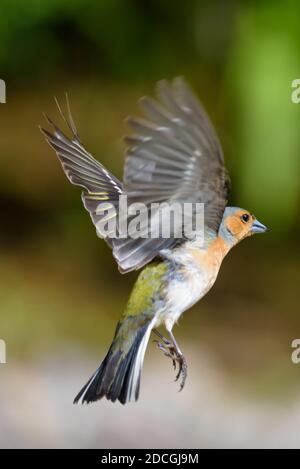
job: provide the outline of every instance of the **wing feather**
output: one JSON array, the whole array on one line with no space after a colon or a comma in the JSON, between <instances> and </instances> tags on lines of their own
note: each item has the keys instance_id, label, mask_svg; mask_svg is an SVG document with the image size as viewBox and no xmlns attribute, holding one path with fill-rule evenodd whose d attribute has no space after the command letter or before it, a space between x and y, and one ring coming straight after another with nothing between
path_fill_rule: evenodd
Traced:
<instances>
[{"instance_id":1,"label":"wing feather","mask_svg":"<svg viewBox=\"0 0 300 469\"><path fill-rule=\"evenodd\" d=\"M225 209L230 183L224 164L222 149L213 127L208 118L203 107L194 95L183 78L176 78L171 84L166 81L160 81L157 85L157 99L145 97L139 101L145 117L130 117L126 120L134 133L124 138L127 145L123 184L91 155L82 144L71 113L68 98L66 99L67 115L64 114L57 100L58 109L71 134L71 138L67 137L50 118L45 116L53 131L41 129L47 141L55 151L69 180L74 184L83 187L82 200L96 226L98 235L104 238L111 247L121 273L140 268L152 260L164 249L171 248L184 240L176 238L174 234L166 239L161 237L153 238L144 237L146 228L140 232L140 238L112 238L98 231L99 221L107 221L116 216L120 194L128 195L128 204L135 202L143 202L147 207L150 223L161 223L161 219L151 212L151 203L168 203L203 202L205 207L205 224L211 229L217 232ZM98 204L103 201L112 202L112 207L108 210ZM156 232L160 233L158 225Z\"/></svg>"}]
</instances>

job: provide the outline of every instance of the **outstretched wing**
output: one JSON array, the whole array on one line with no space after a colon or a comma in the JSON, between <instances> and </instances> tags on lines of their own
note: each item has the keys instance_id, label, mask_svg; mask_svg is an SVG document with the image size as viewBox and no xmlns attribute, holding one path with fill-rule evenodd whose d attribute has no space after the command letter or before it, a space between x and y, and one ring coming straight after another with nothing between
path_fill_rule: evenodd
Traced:
<instances>
[{"instance_id":1,"label":"outstretched wing","mask_svg":"<svg viewBox=\"0 0 300 469\"><path fill-rule=\"evenodd\" d=\"M144 202L149 208L152 203L163 202L174 203L197 202L204 203L204 222L207 227L217 232L226 206L229 187L229 178L225 168L222 150L214 130L203 108L182 78L176 78L171 86L167 81L160 81L157 86L158 101L145 97L139 101L147 119L129 117L128 122L135 134L125 138L128 146L123 185L130 202ZM174 246L178 241L175 237L171 239L149 239L127 240L116 247L116 253L123 267L129 270L143 266L157 255L161 249Z\"/></svg>"},{"instance_id":2,"label":"outstretched wing","mask_svg":"<svg viewBox=\"0 0 300 469\"><path fill-rule=\"evenodd\" d=\"M129 118L128 121L135 133L125 139L128 147L123 184L87 152L81 142L69 109L69 105L67 100L68 118L65 117L57 103L60 112L72 134L70 139L47 117L48 122L53 128L53 132L41 129L49 143L55 151L67 176L71 182L84 188L82 196L83 202L97 228L98 235L104 238L113 250L113 254L119 266L119 270L123 273L140 268L152 260L164 249L174 247L180 240L174 236L150 238L141 236L137 238L128 237L124 239L110 237L107 232L102 232L103 222L116 217L120 194L128 195L128 205L134 202L143 202L149 210L152 203L163 202L173 203L204 202L206 226L217 232L227 201L227 195L229 188L229 180L224 164L222 151L214 130L207 117L204 110L183 80L179 77L170 85L164 81L158 83L158 101L142 97L141 104L147 119ZM105 201L112 203L111 211L99 209L99 204ZM159 218L150 220L151 226L161 222ZM154 230L160 234L160 229Z\"/></svg>"},{"instance_id":3,"label":"outstretched wing","mask_svg":"<svg viewBox=\"0 0 300 469\"><path fill-rule=\"evenodd\" d=\"M121 182L115 177L88 152L84 147L81 142L70 111L69 103L67 97L67 107L68 117L66 118L61 109L59 103L55 100L60 113L71 133L72 137L68 138L56 125L48 116L45 116L52 128L53 132L40 128L50 146L55 150L64 171L69 180L74 184L84 188L82 195L83 204L89 212L93 222L96 227L98 235L106 240L109 245L112 245L112 239L106 231L102 233L101 228L109 217L116 216L119 197L123 190ZM101 210L101 202L108 202L112 205L110 210Z\"/></svg>"}]
</instances>

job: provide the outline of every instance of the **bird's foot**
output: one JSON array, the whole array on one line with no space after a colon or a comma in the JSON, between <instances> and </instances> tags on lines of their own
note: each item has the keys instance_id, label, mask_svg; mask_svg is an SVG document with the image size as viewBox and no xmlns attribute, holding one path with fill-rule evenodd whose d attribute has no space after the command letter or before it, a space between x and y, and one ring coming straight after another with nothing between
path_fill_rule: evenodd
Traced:
<instances>
[{"instance_id":1,"label":"bird's foot","mask_svg":"<svg viewBox=\"0 0 300 469\"><path fill-rule=\"evenodd\" d=\"M154 340L155 344L156 343L158 348L163 352L165 356L169 357L172 361L173 366L175 371L176 369L176 364L177 358L176 351L173 344L168 340L162 336L161 337L161 341L157 340Z\"/></svg>"},{"instance_id":2,"label":"bird's foot","mask_svg":"<svg viewBox=\"0 0 300 469\"><path fill-rule=\"evenodd\" d=\"M187 363L185 357L181 354L179 354L177 358L176 356L176 359L179 365L179 370L175 379L175 381L178 381L181 376L180 387L180 392L183 389L186 381L187 375Z\"/></svg>"},{"instance_id":3,"label":"bird's foot","mask_svg":"<svg viewBox=\"0 0 300 469\"><path fill-rule=\"evenodd\" d=\"M178 364L178 371L176 376L175 381L178 381L181 377L180 386L180 392L184 387L187 376L187 363L185 358L178 347L176 341L171 341L167 339L163 336L155 329L153 331L161 340L155 340L159 349L163 352L165 356L169 357L172 361L174 369L175 371L177 362Z\"/></svg>"}]
</instances>

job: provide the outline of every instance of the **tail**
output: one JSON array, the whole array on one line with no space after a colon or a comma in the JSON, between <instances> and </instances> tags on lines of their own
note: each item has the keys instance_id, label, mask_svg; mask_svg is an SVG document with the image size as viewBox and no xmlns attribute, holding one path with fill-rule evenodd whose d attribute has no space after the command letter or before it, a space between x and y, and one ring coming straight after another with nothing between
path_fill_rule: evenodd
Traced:
<instances>
[{"instance_id":1,"label":"tail","mask_svg":"<svg viewBox=\"0 0 300 469\"><path fill-rule=\"evenodd\" d=\"M99 367L79 393L74 400L74 404L79 402L84 403L94 402L104 397L113 402L118 400L123 404L132 401L137 401L139 396L140 380L144 357L146 349L152 329L152 321L147 322L137 328L135 317L128 317L118 324L112 344L105 358ZM131 333L134 328L134 334Z\"/></svg>"}]
</instances>

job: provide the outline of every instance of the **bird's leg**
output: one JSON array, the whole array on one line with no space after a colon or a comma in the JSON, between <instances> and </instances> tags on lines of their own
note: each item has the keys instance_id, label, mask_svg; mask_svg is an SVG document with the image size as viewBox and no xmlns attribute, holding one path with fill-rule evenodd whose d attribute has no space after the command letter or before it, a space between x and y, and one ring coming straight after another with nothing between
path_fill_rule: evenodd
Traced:
<instances>
[{"instance_id":1,"label":"bird's leg","mask_svg":"<svg viewBox=\"0 0 300 469\"><path fill-rule=\"evenodd\" d=\"M160 332L153 328L153 332L162 340L160 341L156 341L159 349L163 351L163 353L171 359L173 363L174 369L176 369L176 363L180 364L179 365L179 369L175 379L176 382L182 375L180 386L180 391L182 390L185 384L186 379L187 375L187 363L180 349L172 332L170 330L169 333L171 341L165 338Z\"/></svg>"},{"instance_id":2,"label":"bird's leg","mask_svg":"<svg viewBox=\"0 0 300 469\"><path fill-rule=\"evenodd\" d=\"M160 339L160 341L156 340L153 342L156 342L159 349L163 351L164 355L170 358L171 358L173 365L175 371L176 369L176 354L175 349L173 343L164 337L157 329L153 329L153 331Z\"/></svg>"},{"instance_id":3,"label":"bird's leg","mask_svg":"<svg viewBox=\"0 0 300 469\"><path fill-rule=\"evenodd\" d=\"M184 387L187 376L187 364L186 360L181 351L172 332L173 331L169 331L169 334L171 338L176 355L176 360L179 364L179 369L176 377L175 380L176 382L181 376L180 389L181 392Z\"/></svg>"}]
</instances>

